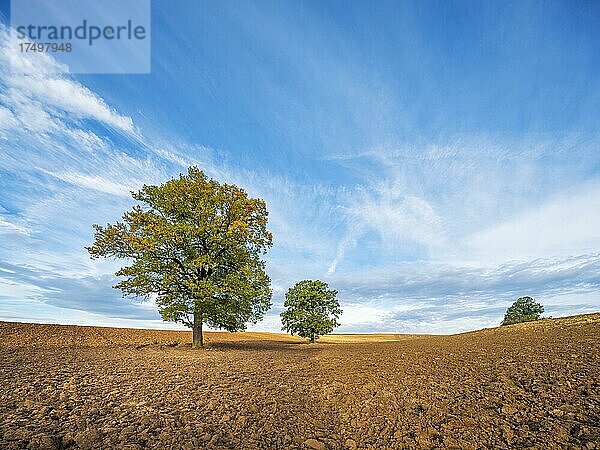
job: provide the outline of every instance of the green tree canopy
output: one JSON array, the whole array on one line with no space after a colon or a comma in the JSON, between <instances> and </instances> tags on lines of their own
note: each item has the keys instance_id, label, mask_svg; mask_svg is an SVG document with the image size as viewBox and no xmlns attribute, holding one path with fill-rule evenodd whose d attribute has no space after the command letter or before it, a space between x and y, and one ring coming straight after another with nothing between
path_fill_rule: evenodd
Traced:
<instances>
[{"instance_id":1,"label":"green tree canopy","mask_svg":"<svg viewBox=\"0 0 600 450\"><path fill-rule=\"evenodd\" d=\"M540 315L544 312L544 307L538 303L531 297L527 296L518 299L508 308L501 325L507 325L524 322L533 321L540 319Z\"/></svg>"},{"instance_id":2,"label":"green tree canopy","mask_svg":"<svg viewBox=\"0 0 600 450\"><path fill-rule=\"evenodd\" d=\"M163 320L183 323L193 329L193 348L203 346L202 325L233 331L245 330L247 322L256 323L271 306L270 280L265 271L265 264L261 257L272 244L272 235L267 229L268 212L263 200L250 198L244 190L234 185L222 184L209 178L196 167L189 167L187 175L183 174L160 185L144 185L140 191L132 193L133 198L140 203L123 215L123 221L103 227L95 224L95 243L87 248L92 258L107 257L126 258L132 263L120 269L115 275L123 278L116 286L126 295L146 297L156 294L156 302Z\"/></svg>"},{"instance_id":3,"label":"green tree canopy","mask_svg":"<svg viewBox=\"0 0 600 450\"><path fill-rule=\"evenodd\" d=\"M280 314L284 330L308 339L313 343L321 336L332 332L335 327L339 326L337 320L342 313L338 300L336 299L337 291L330 289L326 283L321 281L304 280L297 283L287 291L284 305L287 309Z\"/></svg>"}]
</instances>

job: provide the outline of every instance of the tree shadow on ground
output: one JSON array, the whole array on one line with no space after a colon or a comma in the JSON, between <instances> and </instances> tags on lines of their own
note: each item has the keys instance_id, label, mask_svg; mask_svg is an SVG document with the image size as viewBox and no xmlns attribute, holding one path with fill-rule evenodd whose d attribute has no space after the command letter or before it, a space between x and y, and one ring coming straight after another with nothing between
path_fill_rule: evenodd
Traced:
<instances>
[{"instance_id":1,"label":"tree shadow on ground","mask_svg":"<svg viewBox=\"0 0 600 450\"><path fill-rule=\"evenodd\" d=\"M308 347L304 342L300 342L272 340L258 341L254 340L252 341L218 342L208 342L206 346L210 350L232 350L255 351L274 351L297 350L309 349Z\"/></svg>"}]
</instances>

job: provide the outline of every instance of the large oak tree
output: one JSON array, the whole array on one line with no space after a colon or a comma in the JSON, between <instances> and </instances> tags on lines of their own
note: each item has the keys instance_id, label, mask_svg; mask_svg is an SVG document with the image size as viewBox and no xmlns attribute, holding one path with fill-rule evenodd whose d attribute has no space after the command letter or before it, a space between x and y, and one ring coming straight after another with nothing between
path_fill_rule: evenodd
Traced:
<instances>
[{"instance_id":1,"label":"large oak tree","mask_svg":"<svg viewBox=\"0 0 600 450\"><path fill-rule=\"evenodd\" d=\"M149 297L154 295L163 320L183 323L193 329L193 348L204 347L202 325L233 331L245 331L247 322L256 323L271 306L270 280L265 271L265 264L261 257L272 244L272 235L267 229L268 212L264 200L249 198L244 190L232 184L221 184L209 178L196 167L189 167L187 175L183 174L160 185L144 185L140 191L131 194L139 203L123 215L123 221L103 227L95 224L95 243L87 248L92 258L107 257L126 258L132 263L120 269L115 275L123 278L116 286L126 295Z\"/></svg>"}]
</instances>

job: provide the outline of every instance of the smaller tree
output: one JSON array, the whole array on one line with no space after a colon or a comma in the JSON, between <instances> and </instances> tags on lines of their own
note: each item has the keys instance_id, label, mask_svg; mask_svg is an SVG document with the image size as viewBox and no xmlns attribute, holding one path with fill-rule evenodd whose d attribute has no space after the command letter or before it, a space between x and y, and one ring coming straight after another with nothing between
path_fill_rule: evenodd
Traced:
<instances>
[{"instance_id":1,"label":"smaller tree","mask_svg":"<svg viewBox=\"0 0 600 450\"><path fill-rule=\"evenodd\" d=\"M329 288L326 282L318 280L304 280L297 283L287 291L284 305L287 309L280 314L284 331L306 338L312 343L321 336L332 332L335 327L339 326L337 320L342 313L338 300L336 299L337 291Z\"/></svg>"},{"instance_id":2,"label":"smaller tree","mask_svg":"<svg viewBox=\"0 0 600 450\"><path fill-rule=\"evenodd\" d=\"M501 324L502 326L507 325L524 322L539 320L541 315L544 311L544 307L538 303L531 297L527 296L518 299L508 309Z\"/></svg>"}]
</instances>

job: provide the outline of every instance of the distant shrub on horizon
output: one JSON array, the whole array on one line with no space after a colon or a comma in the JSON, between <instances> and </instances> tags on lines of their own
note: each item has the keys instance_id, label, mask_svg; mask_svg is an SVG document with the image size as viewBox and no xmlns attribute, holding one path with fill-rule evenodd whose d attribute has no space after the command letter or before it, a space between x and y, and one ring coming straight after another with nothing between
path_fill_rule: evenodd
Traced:
<instances>
[{"instance_id":1,"label":"distant shrub on horizon","mask_svg":"<svg viewBox=\"0 0 600 450\"><path fill-rule=\"evenodd\" d=\"M527 296L518 298L508 309L501 324L502 326L506 325L539 320L541 315L544 311L544 307L539 303L535 301L532 297Z\"/></svg>"}]
</instances>

